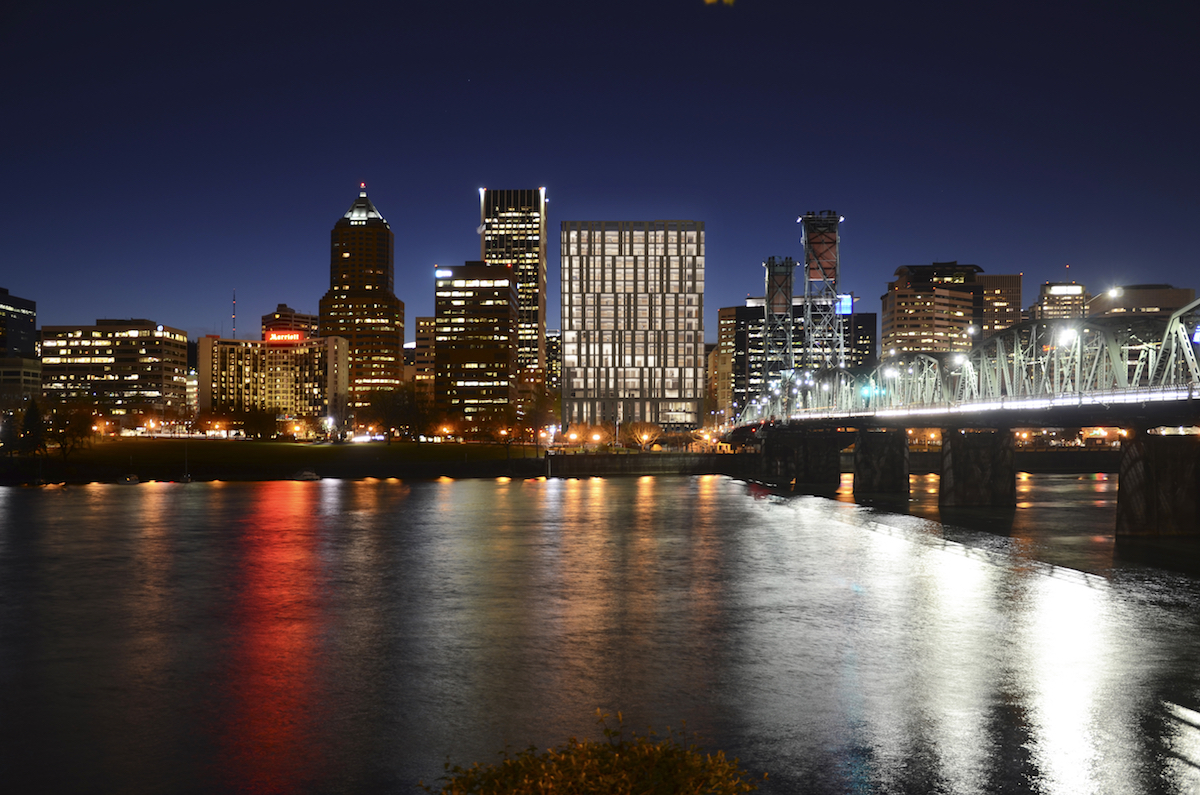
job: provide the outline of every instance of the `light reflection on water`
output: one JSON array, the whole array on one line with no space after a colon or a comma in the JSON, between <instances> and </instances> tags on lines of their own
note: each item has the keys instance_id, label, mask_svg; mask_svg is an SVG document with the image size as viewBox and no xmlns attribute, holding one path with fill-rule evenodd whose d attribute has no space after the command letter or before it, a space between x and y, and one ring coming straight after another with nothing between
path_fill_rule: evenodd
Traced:
<instances>
[{"instance_id":1,"label":"light reflection on water","mask_svg":"<svg viewBox=\"0 0 1200 795\"><path fill-rule=\"evenodd\" d=\"M500 748L549 747L572 735L597 737L593 709L622 710L634 728L687 725L755 770L770 772L767 792L924 792L1169 793L1200 788L1200 590L1191 578L1119 564L1110 544L1115 479L1023 476L1017 490L1028 509L994 515L958 511L962 526L936 524L936 481L915 476L912 499L891 507L809 497L780 498L721 477L407 482L383 480L0 489L0 769L38 789L200 792L407 792L418 778L434 779L444 762L491 761Z\"/></svg>"}]
</instances>

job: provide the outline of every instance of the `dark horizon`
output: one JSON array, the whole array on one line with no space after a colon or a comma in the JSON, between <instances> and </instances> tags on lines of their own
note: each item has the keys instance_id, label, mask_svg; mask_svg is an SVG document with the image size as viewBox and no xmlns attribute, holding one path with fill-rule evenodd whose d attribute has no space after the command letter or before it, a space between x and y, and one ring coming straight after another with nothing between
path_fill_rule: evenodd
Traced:
<instances>
[{"instance_id":1,"label":"dark horizon","mask_svg":"<svg viewBox=\"0 0 1200 795\"><path fill-rule=\"evenodd\" d=\"M1155 3L1130 12L1062 2L1029 13L941 4L914 9L879 3L799 7L780 2L664 0L569 8L544 2L478 3L337 15L293 8L122 10L36 6L5 11L0 33L0 77L7 98L0 233L1 286L38 304L39 324L89 323L100 317L146 317L197 336L230 333L232 294L248 329L280 302L313 314L327 286L329 231L353 200L360 180L396 235L396 282L413 340L413 318L433 314L433 266L478 259L478 188L548 188L548 327L558 327L558 230L563 220L695 219L707 229L705 338L715 340L717 310L763 293L763 259L800 255L798 215L831 208L847 217L842 229L842 287L860 297L859 311L876 313L886 284L898 266L953 260L977 264L988 274L1024 273L1024 307L1043 281L1079 281L1095 292L1116 284L1157 282L1196 288L1191 229L1199 207L1195 104L1197 14L1175 4Z\"/></svg>"}]
</instances>

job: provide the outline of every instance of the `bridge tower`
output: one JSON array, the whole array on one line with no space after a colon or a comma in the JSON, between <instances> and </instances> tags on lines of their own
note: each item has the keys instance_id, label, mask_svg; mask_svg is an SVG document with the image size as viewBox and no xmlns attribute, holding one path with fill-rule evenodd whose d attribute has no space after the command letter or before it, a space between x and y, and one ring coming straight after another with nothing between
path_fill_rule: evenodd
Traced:
<instances>
[{"instance_id":1,"label":"bridge tower","mask_svg":"<svg viewBox=\"0 0 1200 795\"><path fill-rule=\"evenodd\" d=\"M797 365L807 379L816 371L843 368L846 363L846 344L842 326L842 316L838 311L838 287L840 272L840 216L831 210L809 212L797 219L802 227L802 242L805 260L803 338L801 360Z\"/></svg>"},{"instance_id":2,"label":"bridge tower","mask_svg":"<svg viewBox=\"0 0 1200 795\"><path fill-rule=\"evenodd\" d=\"M793 294L794 274L797 263L790 257L779 259L771 256L763 265L766 271L765 300L764 354L763 383L779 378L782 371L789 371L794 368L793 353Z\"/></svg>"}]
</instances>

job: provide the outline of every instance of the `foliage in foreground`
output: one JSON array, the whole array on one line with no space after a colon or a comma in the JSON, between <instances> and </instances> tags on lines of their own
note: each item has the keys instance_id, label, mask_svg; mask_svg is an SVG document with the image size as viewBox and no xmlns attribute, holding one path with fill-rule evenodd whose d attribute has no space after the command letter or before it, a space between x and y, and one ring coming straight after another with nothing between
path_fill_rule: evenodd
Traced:
<instances>
[{"instance_id":1,"label":"foliage in foreground","mask_svg":"<svg viewBox=\"0 0 1200 795\"><path fill-rule=\"evenodd\" d=\"M603 728L604 741L570 739L564 744L539 754L534 746L514 755L503 752L503 761L492 765L475 764L468 768L446 763L447 775L439 779L445 782L440 790L421 783L424 791L444 795L497 795L502 792L521 795L657 795L688 793L699 795L733 795L758 789L740 767L738 759L728 760L722 751L705 755L694 745L687 745L685 733L668 730L667 736L661 738L652 731L645 735L631 734L630 739L624 739L621 713L617 713L618 729L611 729L605 721L609 716L597 710L598 722Z\"/></svg>"}]
</instances>

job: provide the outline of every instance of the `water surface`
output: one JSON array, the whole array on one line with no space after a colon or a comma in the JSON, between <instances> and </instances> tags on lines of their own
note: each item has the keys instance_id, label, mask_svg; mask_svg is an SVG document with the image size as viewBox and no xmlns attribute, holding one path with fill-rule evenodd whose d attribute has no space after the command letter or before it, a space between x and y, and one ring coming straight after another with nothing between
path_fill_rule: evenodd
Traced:
<instances>
[{"instance_id":1,"label":"water surface","mask_svg":"<svg viewBox=\"0 0 1200 795\"><path fill-rule=\"evenodd\" d=\"M928 494L893 510L813 497L775 498L722 476L619 479L431 482L355 481L112 485L0 490L0 771L23 788L72 792L412 792L417 779L436 779L444 762L492 761L500 748L549 747L572 735L598 737L593 711L623 712L630 727L686 727L769 777L766 793L1180 793L1200 790L1200 591L1194 578L1119 561L1110 544L1113 484L1097 479L1039 475L1022 481L1022 507L982 530L934 523Z\"/></svg>"}]
</instances>

